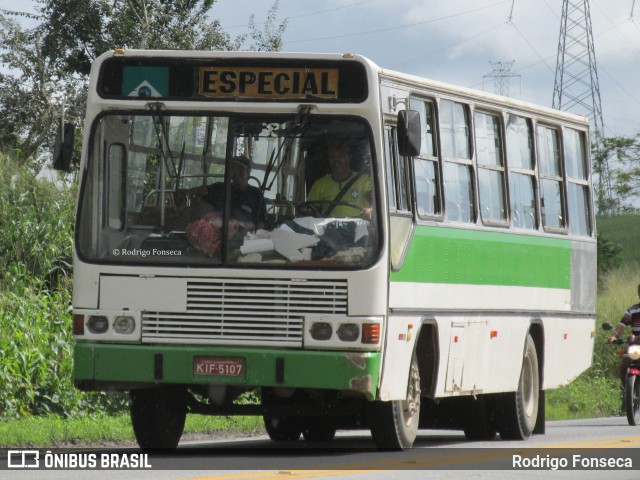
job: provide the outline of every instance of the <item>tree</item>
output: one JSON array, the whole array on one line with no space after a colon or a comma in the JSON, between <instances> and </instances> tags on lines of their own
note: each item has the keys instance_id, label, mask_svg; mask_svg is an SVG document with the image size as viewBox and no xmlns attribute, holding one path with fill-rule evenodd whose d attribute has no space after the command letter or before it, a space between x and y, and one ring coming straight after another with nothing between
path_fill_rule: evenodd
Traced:
<instances>
[{"instance_id":1,"label":"tree","mask_svg":"<svg viewBox=\"0 0 640 480\"><path fill-rule=\"evenodd\" d=\"M245 49L279 51L282 46L282 36L286 28L286 20L278 23L277 14L279 4L276 0L269 12L262 32L251 15L249 21L249 32L232 39L223 29L219 21L211 18L213 6L216 0L34 0L38 5L38 16L0 10L0 61L9 72L0 74L0 148L11 153L22 166L37 157L41 160L32 162L37 169L42 164L42 150L50 151L60 119L62 103L75 106L75 121L80 125L91 61L104 52L116 48L236 50ZM35 26L25 27L9 17L27 17Z\"/></svg>"},{"instance_id":2,"label":"tree","mask_svg":"<svg viewBox=\"0 0 640 480\"><path fill-rule=\"evenodd\" d=\"M282 35L286 27L286 20L277 25L278 0L274 4L268 14L264 33L258 29L252 15L249 21L249 33L238 36L234 39L224 32L219 21L211 18L212 10L216 0L39 0L42 5L42 15L49 20L44 24L45 40L44 53L69 73L88 74L91 61L103 52L116 48L223 50L239 50L245 48L256 50L279 51L282 46ZM247 46L247 39L254 41Z\"/></svg>"},{"instance_id":3,"label":"tree","mask_svg":"<svg viewBox=\"0 0 640 480\"><path fill-rule=\"evenodd\" d=\"M593 152L594 160L594 165L602 164L599 157L609 159L612 188L614 196L609 200L607 205L599 205L598 212L618 213L622 210L638 210L633 206L640 198L640 134L633 138L625 137L606 137L602 139L599 150Z\"/></svg>"},{"instance_id":4,"label":"tree","mask_svg":"<svg viewBox=\"0 0 640 480\"><path fill-rule=\"evenodd\" d=\"M69 102L77 102L83 95L83 85L79 79L61 74L43 53L42 31L38 28L25 29L17 22L0 14L0 44L4 46L0 56L0 62L11 72L0 74L0 148L17 161L20 166L24 166L29 160L38 157L38 153L43 145L48 146L55 133L60 104L63 100ZM36 161L32 166L37 170L39 166Z\"/></svg>"}]
</instances>

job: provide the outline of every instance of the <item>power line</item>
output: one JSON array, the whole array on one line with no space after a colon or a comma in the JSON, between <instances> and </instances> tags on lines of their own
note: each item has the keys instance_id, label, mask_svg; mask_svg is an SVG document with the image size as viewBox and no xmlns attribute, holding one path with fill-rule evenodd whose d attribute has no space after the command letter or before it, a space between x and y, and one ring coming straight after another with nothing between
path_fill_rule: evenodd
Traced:
<instances>
[{"instance_id":1,"label":"power line","mask_svg":"<svg viewBox=\"0 0 640 480\"><path fill-rule=\"evenodd\" d=\"M511 0L504 0L490 5L445 16L437 18L406 24L353 33L322 37L301 39L299 40L287 40L286 43L299 43L323 40L327 40L367 35L383 32L412 27L449 19L469 14L474 13L508 3Z\"/></svg>"},{"instance_id":2,"label":"power line","mask_svg":"<svg viewBox=\"0 0 640 480\"><path fill-rule=\"evenodd\" d=\"M369 3L375 2L380 0L365 0L361 1L332 8L315 11L292 16L287 16L282 20L294 20L300 18L311 16L319 15L334 11L341 10ZM226 29L247 27L250 25L245 23L246 24L239 25L227 26Z\"/></svg>"},{"instance_id":3,"label":"power line","mask_svg":"<svg viewBox=\"0 0 640 480\"><path fill-rule=\"evenodd\" d=\"M391 65L392 68L395 68L421 60L428 58L434 55L456 47L486 34L504 25L507 22L502 22L500 23L469 37L468 37L461 41L443 48L438 49L431 52L425 55L422 55L403 62Z\"/></svg>"}]
</instances>

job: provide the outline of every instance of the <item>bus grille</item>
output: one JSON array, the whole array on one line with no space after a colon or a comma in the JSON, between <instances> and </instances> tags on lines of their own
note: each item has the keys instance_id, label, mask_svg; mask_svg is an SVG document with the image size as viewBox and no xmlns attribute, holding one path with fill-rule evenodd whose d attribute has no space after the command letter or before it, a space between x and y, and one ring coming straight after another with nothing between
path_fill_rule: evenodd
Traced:
<instances>
[{"instance_id":1,"label":"bus grille","mask_svg":"<svg viewBox=\"0 0 640 480\"><path fill-rule=\"evenodd\" d=\"M187 281L187 308L186 313L144 312L142 318L142 341L146 343L219 344L261 345L294 347L303 345L303 319L306 314L323 315L347 315L347 281L315 280L265 279L261 280L233 279L198 280Z\"/></svg>"}]
</instances>

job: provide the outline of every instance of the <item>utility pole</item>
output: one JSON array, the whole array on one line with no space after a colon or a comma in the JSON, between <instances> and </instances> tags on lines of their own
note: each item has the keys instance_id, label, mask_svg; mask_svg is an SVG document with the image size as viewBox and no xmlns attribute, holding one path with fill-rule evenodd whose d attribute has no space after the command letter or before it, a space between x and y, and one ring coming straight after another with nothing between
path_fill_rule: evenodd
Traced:
<instances>
[{"instance_id":1,"label":"utility pole","mask_svg":"<svg viewBox=\"0 0 640 480\"><path fill-rule=\"evenodd\" d=\"M588 0L563 0L563 5L558 48L552 108L571 112L588 117L591 124L592 138L597 153L601 153L604 134L604 128L590 13ZM598 177L598 213L602 214L611 213L611 189L608 159L603 155L596 154L594 170Z\"/></svg>"},{"instance_id":2,"label":"utility pole","mask_svg":"<svg viewBox=\"0 0 640 480\"><path fill-rule=\"evenodd\" d=\"M494 92L499 95L510 96L510 78L520 77L520 75L511 73L511 68L515 62L515 59L507 62L490 62L493 68L493 71L483 76L483 80L489 78L493 78L494 82Z\"/></svg>"}]
</instances>

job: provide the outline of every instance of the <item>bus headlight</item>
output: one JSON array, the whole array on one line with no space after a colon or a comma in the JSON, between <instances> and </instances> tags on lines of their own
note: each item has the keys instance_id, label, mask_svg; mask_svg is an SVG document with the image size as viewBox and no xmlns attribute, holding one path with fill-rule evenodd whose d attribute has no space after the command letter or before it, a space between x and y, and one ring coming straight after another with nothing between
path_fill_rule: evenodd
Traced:
<instances>
[{"instance_id":1,"label":"bus headlight","mask_svg":"<svg viewBox=\"0 0 640 480\"><path fill-rule=\"evenodd\" d=\"M109 324L107 317L103 316L90 316L87 323L87 327L90 332L94 334L103 334L108 330Z\"/></svg>"},{"instance_id":2,"label":"bus headlight","mask_svg":"<svg viewBox=\"0 0 640 480\"><path fill-rule=\"evenodd\" d=\"M315 340L329 340L332 335L332 327L330 323L324 322L316 322L312 324L310 331L311 337Z\"/></svg>"},{"instance_id":3,"label":"bus headlight","mask_svg":"<svg viewBox=\"0 0 640 480\"><path fill-rule=\"evenodd\" d=\"M359 336L360 332L360 328L359 328L358 324L352 323L342 323L337 330L338 338L342 341L349 342L353 342L357 340Z\"/></svg>"},{"instance_id":4,"label":"bus headlight","mask_svg":"<svg viewBox=\"0 0 640 480\"><path fill-rule=\"evenodd\" d=\"M132 333L135 329L135 321L133 317L129 316L119 316L114 319L113 327L114 331L119 334L128 335Z\"/></svg>"},{"instance_id":5,"label":"bus headlight","mask_svg":"<svg viewBox=\"0 0 640 480\"><path fill-rule=\"evenodd\" d=\"M628 349L627 354L632 360L636 360L640 359L640 345L630 345Z\"/></svg>"}]
</instances>

